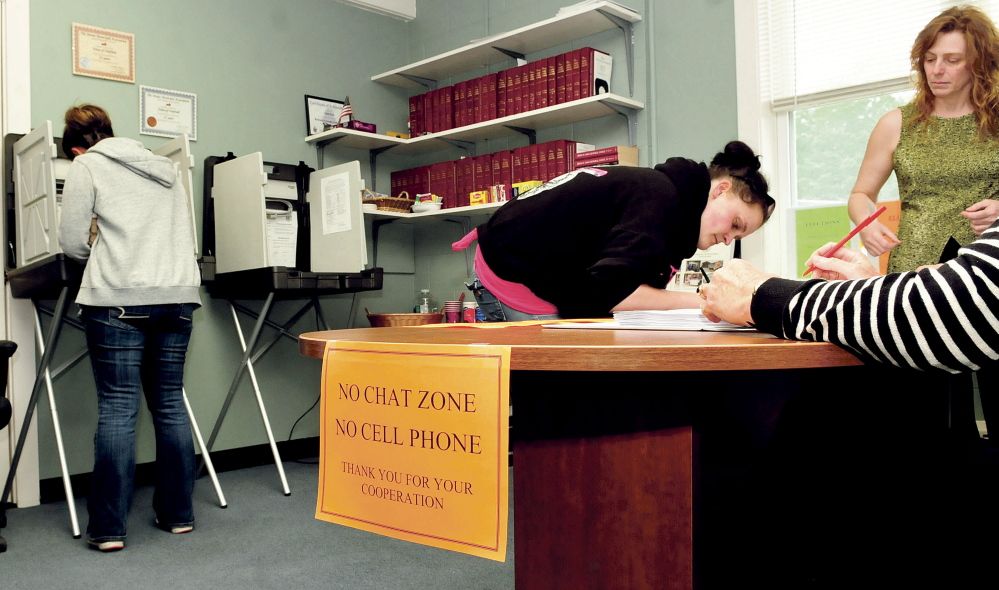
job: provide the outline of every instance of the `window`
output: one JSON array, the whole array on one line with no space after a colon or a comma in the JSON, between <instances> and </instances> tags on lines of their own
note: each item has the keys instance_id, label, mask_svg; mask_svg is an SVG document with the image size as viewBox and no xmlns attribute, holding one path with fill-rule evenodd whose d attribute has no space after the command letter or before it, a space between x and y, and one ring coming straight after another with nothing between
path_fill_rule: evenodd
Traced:
<instances>
[{"instance_id":1,"label":"window","mask_svg":"<svg viewBox=\"0 0 999 590\"><path fill-rule=\"evenodd\" d=\"M740 137L763 155L764 171L771 180L779 212L760 234L743 241L747 259L767 270L789 276L794 270L793 209L806 206L845 204L855 181L871 130L882 115L912 99L908 54L918 32L943 9L958 4L977 5L999 23L999 0L962 1L920 0L741 0L734 3L735 15ZM894 174L880 194L881 201L898 197Z\"/></svg>"}]
</instances>

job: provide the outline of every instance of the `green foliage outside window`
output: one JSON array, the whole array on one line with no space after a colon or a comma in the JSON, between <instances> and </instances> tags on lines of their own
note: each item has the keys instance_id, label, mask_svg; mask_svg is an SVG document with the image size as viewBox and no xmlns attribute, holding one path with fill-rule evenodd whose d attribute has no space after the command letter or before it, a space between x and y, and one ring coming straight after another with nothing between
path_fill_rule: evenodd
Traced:
<instances>
[{"instance_id":1,"label":"green foliage outside window","mask_svg":"<svg viewBox=\"0 0 999 590\"><path fill-rule=\"evenodd\" d=\"M901 92L800 110L793 112L793 128L796 163L796 200L799 204L814 203L845 203L855 183L871 131L884 113L910 102L913 92ZM881 201L897 199L899 194L893 173L879 195Z\"/></svg>"}]
</instances>

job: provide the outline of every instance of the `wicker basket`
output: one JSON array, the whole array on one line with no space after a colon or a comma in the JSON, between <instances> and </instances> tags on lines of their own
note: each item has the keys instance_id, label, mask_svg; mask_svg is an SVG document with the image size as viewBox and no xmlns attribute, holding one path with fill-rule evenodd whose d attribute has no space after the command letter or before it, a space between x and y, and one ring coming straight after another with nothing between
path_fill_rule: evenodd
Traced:
<instances>
[{"instance_id":1,"label":"wicker basket","mask_svg":"<svg viewBox=\"0 0 999 590\"><path fill-rule=\"evenodd\" d=\"M387 327L410 326L441 323L443 318L443 313L392 313L378 314L366 313L372 327Z\"/></svg>"},{"instance_id":2,"label":"wicker basket","mask_svg":"<svg viewBox=\"0 0 999 590\"><path fill-rule=\"evenodd\" d=\"M415 200L409 198L408 192L402 191L399 197L391 197L383 196L368 201L376 203L378 210L409 213Z\"/></svg>"}]
</instances>

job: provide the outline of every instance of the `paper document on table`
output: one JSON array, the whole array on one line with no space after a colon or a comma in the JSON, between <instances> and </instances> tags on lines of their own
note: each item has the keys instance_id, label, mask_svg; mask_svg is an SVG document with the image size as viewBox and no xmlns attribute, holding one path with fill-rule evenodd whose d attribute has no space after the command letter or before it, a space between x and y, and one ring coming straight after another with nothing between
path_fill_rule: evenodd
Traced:
<instances>
[{"instance_id":1,"label":"paper document on table","mask_svg":"<svg viewBox=\"0 0 999 590\"><path fill-rule=\"evenodd\" d=\"M726 322L713 322L704 316L699 309L677 309L675 310L638 310L614 312L614 320L621 328L636 327L644 327L679 330L699 330L716 331L750 330L754 329Z\"/></svg>"}]
</instances>

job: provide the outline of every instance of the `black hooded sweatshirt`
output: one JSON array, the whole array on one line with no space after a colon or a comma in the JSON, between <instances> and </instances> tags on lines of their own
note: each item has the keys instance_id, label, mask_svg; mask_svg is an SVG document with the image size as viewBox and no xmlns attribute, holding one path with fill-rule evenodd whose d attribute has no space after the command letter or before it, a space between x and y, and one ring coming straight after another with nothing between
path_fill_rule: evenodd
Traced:
<instances>
[{"instance_id":1,"label":"black hooded sweatshirt","mask_svg":"<svg viewBox=\"0 0 999 590\"><path fill-rule=\"evenodd\" d=\"M652 169L631 167L581 169L559 177L518 197L497 210L487 222L478 228L478 245L487 264L502 279L526 285L539 297L555 305L563 318L603 317L642 284L664 289L674 268L696 251L701 215L706 205L711 182L706 165L682 158L672 158Z\"/></svg>"}]
</instances>

